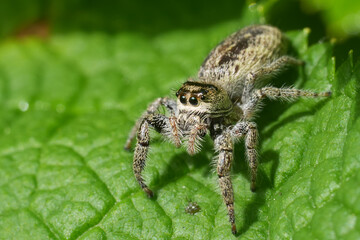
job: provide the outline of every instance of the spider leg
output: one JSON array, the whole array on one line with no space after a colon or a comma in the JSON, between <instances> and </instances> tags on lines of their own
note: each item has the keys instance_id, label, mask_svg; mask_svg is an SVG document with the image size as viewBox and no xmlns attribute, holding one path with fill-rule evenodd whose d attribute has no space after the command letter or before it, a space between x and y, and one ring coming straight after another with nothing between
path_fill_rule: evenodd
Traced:
<instances>
[{"instance_id":1,"label":"spider leg","mask_svg":"<svg viewBox=\"0 0 360 240\"><path fill-rule=\"evenodd\" d=\"M256 185L257 169L258 165L256 148L257 146L258 133L256 124L253 122L244 121L240 121L232 128L231 133L232 137L236 139L237 138L241 138L245 136L245 147L246 155L250 169L251 173L251 183L250 188L253 193L256 189Z\"/></svg>"},{"instance_id":2,"label":"spider leg","mask_svg":"<svg viewBox=\"0 0 360 240\"><path fill-rule=\"evenodd\" d=\"M148 151L150 143L149 126L154 128L155 130L164 135L167 135L171 128L171 122L169 118L163 115L157 114L148 114L143 118L137 133L137 142L134 155L133 162L133 171L136 179L141 187L144 191L150 198L153 196L153 192L149 189L147 185L146 185L142 176L142 171L144 170L146 163Z\"/></svg>"},{"instance_id":3,"label":"spider leg","mask_svg":"<svg viewBox=\"0 0 360 240\"><path fill-rule=\"evenodd\" d=\"M253 91L251 96L248 101L243 103L240 107L243 109L244 119L251 119L257 107L261 100L267 97L271 99L283 99L287 100L296 99L302 97L314 97L312 98L321 97L327 97L332 95L330 91L320 93L303 90L296 89L292 88L284 88L268 87L264 87Z\"/></svg>"},{"instance_id":4,"label":"spider leg","mask_svg":"<svg viewBox=\"0 0 360 240\"><path fill-rule=\"evenodd\" d=\"M283 70L284 68L285 67L291 65L300 65L304 64L304 62L293 57L285 55L286 56L282 56L269 64L267 66L260 68L260 70L255 74L261 76L270 75Z\"/></svg>"},{"instance_id":5,"label":"spider leg","mask_svg":"<svg viewBox=\"0 0 360 240\"><path fill-rule=\"evenodd\" d=\"M223 198L227 208L229 217L229 221L231 224L232 232L235 236L236 232L235 216L234 207L234 195L233 190L230 173L231 165L233 158L233 142L229 131L225 130L223 133L216 137L214 142L216 151L219 153L218 157L217 168L217 172L219 180L219 184Z\"/></svg>"},{"instance_id":6,"label":"spider leg","mask_svg":"<svg viewBox=\"0 0 360 240\"><path fill-rule=\"evenodd\" d=\"M162 98L158 98L149 105L147 109L137 121L130 132L125 145L124 148L126 150L130 150L131 148L131 144L136 135L137 132L145 116L150 114L154 114L158 109L161 105L165 106L169 111L172 116L175 116L176 106L176 101L173 100L166 97ZM180 140L177 136L177 131L175 128L175 123L173 119L171 121L172 130L174 137L174 142L177 147L181 147L179 146L181 145Z\"/></svg>"},{"instance_id":7,"label":"spider leg","mask_svg":"<svg viewBox=\"0 0 360 240\"><path fill-rule=\"evenodd\" d=\"M266 66L261 68L257 71L253 73L249 73L246 78L241 101L244 102L248 102L254 89L256 85L259 81L259 76L262 76L264 78L269 77L283 70L285 66L292 65L302 65L303 63L302 61L292 57L288 56L282 56Z\"/></svg>"}]
</instances>

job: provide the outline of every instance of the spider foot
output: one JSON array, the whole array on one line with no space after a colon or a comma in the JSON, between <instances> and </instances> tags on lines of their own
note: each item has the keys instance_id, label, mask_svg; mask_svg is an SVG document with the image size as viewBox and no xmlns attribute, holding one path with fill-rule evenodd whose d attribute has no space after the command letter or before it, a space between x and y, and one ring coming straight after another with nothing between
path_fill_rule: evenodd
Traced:
<instances>
[{"instance_id":1,"label":"spider foot","mask_svg":"<svg viewBox=\"0 0 360 240\"><path fill-rule=\"evenodd\" d=\"M148 197L149 198L153 198L154 195L152 191L148 188L146 188L142 189L144 190Z\"/></svg>"},{"instance_id":2,"label":"spider foot","mask_svg":"<svg viewBox=\"0 0 360 240\"><path fill-rule=\"evenodd\" d=\"M235 223L232 223L232 234L235 235L237 234L236 226Z\"/></svg>"}]
</instances>

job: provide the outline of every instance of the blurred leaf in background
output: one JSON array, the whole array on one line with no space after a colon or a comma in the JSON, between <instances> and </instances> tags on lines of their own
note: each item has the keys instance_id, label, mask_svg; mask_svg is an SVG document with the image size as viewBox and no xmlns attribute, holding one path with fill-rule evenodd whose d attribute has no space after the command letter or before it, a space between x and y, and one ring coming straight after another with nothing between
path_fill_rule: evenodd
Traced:
<instances>
[{"instance_id":1,"label":"blurred leaf in background","mask_svg":"<svg viewBox=\"0 0 360 240\"><path fill-rule=\"evenodd\" d=\"M213 156L212 144L208 138L202 152L193 157L161 140L158 135L154 134L151 153L145 173L147 181L158 197L150 201L137 185L132 172L132 153L125 152L123 148L128 132L137 118L151 101L160 96L172 96L172 91L190 76L194 76L203 59L214 46L229 34L246 25L257 23L268 23L278 26L286 32L293 46L292 53L306 62L304 68L291 68L273 81L276 86L288 85L320 91L331 89L334 94L332 98L323 100L301 100L294 103L268 102L257 120L261 139L259 150L260 161L258 190L254 195L249 189L249 175L242 144L236 146L233 176L237 224L241 239L359 239L360 196L359 179L360 159L357 150L360 144L359 95L360 62L355 58L359 50L349 51L358 38L354 36L342 43L341 51L326 39L334 37L328 30L330 23L324 17L328 11L310 12L304 10L304 3L299 1L265 1L258 3L242 1L183 1L179 2L153 1L61 1L40 0L32 2L17 0L0 2L0 239L161 239L233 239L223 203L217 187L217 176L211 172L210 162ZM189 199L198 203L202 210L194 215L184 213Z\"/></svg>"},{"instance_id":2,"label":"blurred leaf in background","mask_svg":"<svg viewBox=\"0 0 360 240\"><path fill-rule=\"evenodd\" d=\"M311 12L319 12L327 25L327 29L330 34L341 37L356 35L360 33L360 2L355 0L346 0L342 1L336 0L302 0L302 4L304 11Z\"/></svg>"},{"instance_id":3,"label":"blurred leaf in background","mask_svg":"<svg viewBox=\"0 0 360 240\"><path fill-rule=\"evenodd\" d=\"M268 1L263 1L266 21L279 27L284 30L292 30L307 27L311 28L310 43L314 43L320 41L336 41L337 43L334 49L334 54L338 59L337 64L346 60L349 50L354 49L355 60L360 56L357 50L359 41L360 32L359 23L360 21L355 20L360 18L360 2L355 0L317 0L313 1L309 0L270 0Z\"/></svg>"},{"instance_id":4,"label":"blurred leaf in background","mask_svg":"<svg viewBox=\"0 0 360 240\"><path fill-rule=\"evenodd\" d=\"M323 24L325 29L321 29L327 31L330 36L344 38L355 35L360 34L360 2L355 0L342 0L344 1L336 0L292 0L288 1L284 0L272 0L268 1L264 1L269 15L274 17L273 21L282 22L288 24L307 25L316 25ZM286 14L276 19L276 17L273 12L283 12ZM298 18L300 15L307 16L307 18ZM293 20L297 17L299 21L286 21L289 20Z\"/></svg>"}]
</instances>

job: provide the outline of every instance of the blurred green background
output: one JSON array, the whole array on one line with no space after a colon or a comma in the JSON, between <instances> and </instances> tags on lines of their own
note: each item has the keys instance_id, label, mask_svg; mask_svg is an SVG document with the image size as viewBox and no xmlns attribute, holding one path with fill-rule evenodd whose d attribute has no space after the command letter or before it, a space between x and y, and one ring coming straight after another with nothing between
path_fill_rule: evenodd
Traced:
<instances>
[{"instance_id":1,"label":"blurred green background","mask_svg":"<svg viewBox=\"0 0 360 240\"><path fill-rule=\"evenodd\" d=\"M322 41L335 38L339 41L334 53L344 58L347 51L356 47L359 41L360 25L360 2L356 0L277 0L251 1L241 0L207 1L203 0L195 1L190 0L178 1L166 1L162 0L154 1L137 0L133 1L114 1L76 0L72 1L40 0L29 1L21 0L3 0L0 4L0 39L16 37L43 31L53 34L74 31L94 31L112 34L122 32L135 32L153 36L165 31L179 29L193 29L202 28L240 17L243 9L261 3L264 13L264 22L280 27L284 31L308 27L312 29L311 42Z\"/></svg>"}]
</instances>

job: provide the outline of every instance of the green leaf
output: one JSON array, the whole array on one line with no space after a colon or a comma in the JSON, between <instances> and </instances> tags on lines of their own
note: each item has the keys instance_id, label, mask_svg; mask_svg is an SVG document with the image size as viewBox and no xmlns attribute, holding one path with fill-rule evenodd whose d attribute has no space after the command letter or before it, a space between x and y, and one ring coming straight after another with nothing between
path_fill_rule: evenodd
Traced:
<instances>
[{"instance_id":1,"label":"green leaf","mask_svg":"<svg viewBox=\"0 0 360 240\"><path fill-rule=\"evenodd\" d=\"M360 1L346 0L341 1L335 0L326 1L324 0L302 0L304 9L309 12L320 12L326 24L329 31L338 36L345 36L359 34L360 32L360 25L356 23L359 21L360 11Z\"/></svg>"},{"instance_id":2,"label":"green leaf","mask_svg":"<svg viewBox=\"0 0 360 240\"><path fill-rule=\"evenodd\" d=\"M310 27L314 31L315 39L324 39L325 32L331 37L337 37L341 43L344 38L354 37L358 37L360 32L360 24L358 24L360 15L360 2L352 0L282 0L267 0L261 1L265 6L266 16L267 20L282 26L288 29L294 29L294 26Z\"/></svg>"},{"instance_id":3,"label":"green leaf","mask_svg":"<svg viewBox=\"0 0 360 240\"><path fill-rule=\"evenodd\" d=\"M210 165L213 156L212 143L208 138L201 153L190 158L183 149L176 149L155 134L145 173L146 181L156 194L156 199L148 199L137 184L132 172L132 154L123 150L128 133L137 118L151 101L160 96L173 96L172 91L190 76L194 76L203 59L214 45L236 29L260 21L259 12L252 9L244 11L242 18L195 30L170 30L154 36L147 36L136 33L111 34L78 32L55 34L45 41L36 39L6 41L0 44L0 239L160 239L235 239L231 233L226 210L217 186L217 178ZM250 192L249 175L242 144L236 145L233 179L237 225L241 239L359 239L360 194L359 181L360 158L357 150L360 143L359 94L360 62L353 63L352 52L336 71L330 43L307 44L308 30L287 32L299 58L307 62L303 68L289 70L272 81L277 86L287 85L319 91L332 90L334 95L328 99L304 99L291 103L267 101L257 120L260 132L258 192ZM193 216L184 212L189 200L197 202L202 210Z\"/></svg>"},{"instance_id":4,"label":"green leaf","mask_svg":"<svg viewBox=\"0 0 360 240\"><path fill-rule=\"evenodd\" d=\"M5 0L0 2L0 38L6 37L7 35L16 33L18 29L23 27L28 23L36 21L40 17L44 7L44 3L48 0L37 0L31 1L17 0L7 1Z\"/></svg>"}]
</instances>

